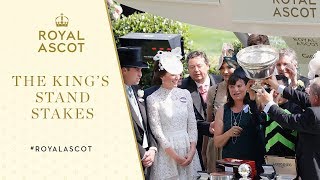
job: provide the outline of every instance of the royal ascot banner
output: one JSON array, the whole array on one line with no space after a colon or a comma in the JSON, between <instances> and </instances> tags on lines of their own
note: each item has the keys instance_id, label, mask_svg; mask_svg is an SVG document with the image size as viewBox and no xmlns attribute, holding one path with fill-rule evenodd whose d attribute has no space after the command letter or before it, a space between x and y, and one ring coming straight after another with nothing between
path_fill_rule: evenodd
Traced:
<instances>
[{"instance_id":1,"label":"royal ascot banner","mask_svg":"<svg viewBox=\"0 0 320 180\"><path fill-rule=\"evenodd\" d=\"M0 180L87 180L142 179L143 176L133 132L127 103L125 97L116 51L104 0L79 1L75 0L58 0L54 1L42 0L32 0L28 1L7 1L1 5L1 56L0 77L1 81L0 130Z\"/></svg>"},{"instance_id":2,"label":"royal ascot banner","mask_svg":"<svg viewBox=\"0 0 320 180\"><path fill-rule=\"evenodd\" d=\"M320 3L316 0L266 0L268 1L246 0L239 1L237 0L233 0L233 20L238 21L258 22L263 23L284 23L309 24L313 23L315 24L320 22L320 14L319 9ZM251 13L244 13L243 9L238 7L243 7L243 5L248 5L247 12Z\"/></svg>"},{"instance_id":3,"label":"royal ascot banner","mask_svg":"<svg viewBox=\"0 0 320 180\"><path fill-rule=\"evenodd\" d=\"M309 62L313 57L313 56L316 52L320 50L319 48L320 44L320 38L304 37L282 37L290 48L294 49L297 55L297 57L299 61L299 69L301 74L307 75L309 70L308 67Z\"/></svg>"}]
</instances>

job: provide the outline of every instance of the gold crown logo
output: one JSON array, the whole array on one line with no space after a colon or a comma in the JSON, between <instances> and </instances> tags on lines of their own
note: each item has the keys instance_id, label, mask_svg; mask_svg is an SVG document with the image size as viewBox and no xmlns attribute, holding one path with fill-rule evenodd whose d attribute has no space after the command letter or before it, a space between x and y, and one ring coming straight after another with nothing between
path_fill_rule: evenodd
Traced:
<instances>
[{"instance_id":1,"label":"gold crown logo","mask_svg":"<svg viewBox=\"0 0 320 180\"><path fill-rule=\"evenodd\" d=\"M55 22L57 27L67 27L69 22L69 19L65 16L64 16L62 12L61 15L57 17L56 16Z\"/></svg>"}]
</instances>

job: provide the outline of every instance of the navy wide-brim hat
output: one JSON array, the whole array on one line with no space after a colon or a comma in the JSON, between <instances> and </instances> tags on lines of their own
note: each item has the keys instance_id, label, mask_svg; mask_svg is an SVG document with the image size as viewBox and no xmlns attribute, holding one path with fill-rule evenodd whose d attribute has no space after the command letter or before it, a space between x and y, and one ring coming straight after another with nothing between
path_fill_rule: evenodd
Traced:
<instances>
[{"instance_id":1,"label":"navy wide-brim hat","mask_svg":"<svg viewBox=\"0 0 320 180\"><path fill-rule=\"evenodd\" d=\"M143 68L148 68L148 64L142 60L142 52L141 47L135 47L131 46L133 47L120 47L117 49L121 67L126 67Z\"/></svg>"},{"instance_id":2,"label":"navy wide-brim hat","mask_svg":"<svg viewBox=\"0 0 320 180\"><path fill-rule=\"evenodd\" d=\"M246 84L249 80L249 78L247 77L245 72L241 66L240 66L236 69L235 70L233 74L238 76L240 78L244 80Z\"/></svg>"}]
</instances>

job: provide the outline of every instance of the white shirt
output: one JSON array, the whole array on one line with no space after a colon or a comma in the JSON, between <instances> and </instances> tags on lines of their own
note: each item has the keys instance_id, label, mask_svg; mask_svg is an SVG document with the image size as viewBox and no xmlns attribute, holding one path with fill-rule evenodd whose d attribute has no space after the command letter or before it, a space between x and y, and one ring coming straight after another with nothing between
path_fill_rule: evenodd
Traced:
<instances>
[{"instance_id":1,"label":"white shirt","mask_svg":"<svg viewBox=\"0 0 320 180\"><path fill-rule=\"evenodd\" d=\"M203 84L202 84L195 82L198 88L198 90L200 86L204 85L204 87L207 87L207 91L209 89L210 85L210 79L208 75L207 76Z\"/></svg>"}]
</instances>

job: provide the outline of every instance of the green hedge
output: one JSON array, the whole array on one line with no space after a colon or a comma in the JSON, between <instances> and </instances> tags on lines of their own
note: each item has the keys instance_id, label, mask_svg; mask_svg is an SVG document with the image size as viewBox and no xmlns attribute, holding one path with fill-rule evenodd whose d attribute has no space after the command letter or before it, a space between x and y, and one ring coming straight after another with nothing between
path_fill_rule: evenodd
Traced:
<instances>
[{"instance_id":1,"label":"green hedge","mask_svg":"<svg viewBox=\"0 0 320 180\"><path fill-rule=\"evenodd\" d=\"M184 48L186 55L192 48L192 42L190 39L189 26L180 22L157 16L147 13L136 13L127 17L123 16L117 20L112 22L113 31L115 39L116 45L120 46L118 38L131 32L144 33L160 33L175 34L179 34L183 37L184 43ZM143 70L143 77L141 80L140 85L146 88L151 86L153 63L152 61L147 63L149 64L149 69Z\"/></svg>"}]
</instances>

